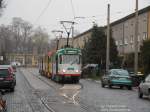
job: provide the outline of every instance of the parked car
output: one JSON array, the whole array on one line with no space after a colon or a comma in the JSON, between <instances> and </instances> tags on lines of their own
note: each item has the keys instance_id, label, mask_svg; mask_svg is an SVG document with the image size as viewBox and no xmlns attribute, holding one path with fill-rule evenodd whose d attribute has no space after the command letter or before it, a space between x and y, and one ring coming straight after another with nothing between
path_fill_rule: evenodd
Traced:
<instances>
[{"instance_id":1,"label":"parked car","mask_svg":"<svg viewBox=\"0 0 150 112\"><path fill-rule=\"evenodd\" d=\"M132 81L130 76L127 70L121 69L111 69L107 74L102 77L101 82L102 87L105 87L105 85L108 85L109 88L112 88L112 86L119 86L121 88L125 86L130 90L132 89Z\"/></svg>"},{"instance_id":2,"label":"parked car","mask_svg":"<svg viewBox=\"0 0 150 112\"><path fill-rule=\"evenodd\" d=\"M150 94L150 74L145 78L146 79L142 81L139 86L138 90L138 94L139 98L140 98L144 97L142 96L145 95L149 96Z\"/></svg>"},{"instance_id":3,"label":"parked car","mask_svg":"<svg viewBox=\"0 0 150 112\"><path fill-rule=\"evenodd\" d=\"M144 74L140 73L142 72L137 72L137 74L136 74L133 72L129 72L131 77L132 77L133 86L132 84L133 87L138 87L141 82L144 78L145 77Z\"/></svg>"},{"instance_id":4,"label":"parked car","mask_svg":"<svg viewBox=\"0 0 150 112\"><path fill-rule=\"evenodd\" d=\"M13 71L16 72L17 72L17 68L16 65L12 65Z\"/></svg>"},{"instance_id":5,"label":"parked car","mask_svg":"<svg viewBox=\"0 0 150 112\"><path fill-rule=\"evenodd\" d=\"M14 78L14 82L16 86L16 73L15 75L16 69L15 71L14 66L10 66L10 68L12 72Z\"/></svg>"},{"instance_id":6,"label":"parked car","mask_svg":"<svg viewBox=\"0 0 150 112\"><path fill-rule=\"evenodd\" d=\"M8 89L12 91L13 92L15 88L15 82L16 80L14 75L13 70L11 66L12 65L0 65L0 89L4 89L7 90Z\"/></svg>"}]
</instances>

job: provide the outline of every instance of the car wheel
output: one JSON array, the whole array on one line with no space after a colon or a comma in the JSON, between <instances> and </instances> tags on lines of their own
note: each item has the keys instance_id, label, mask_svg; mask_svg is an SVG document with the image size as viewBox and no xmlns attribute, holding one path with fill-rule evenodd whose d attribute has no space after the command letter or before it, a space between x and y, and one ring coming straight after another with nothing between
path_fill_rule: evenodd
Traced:
<instances>
[{"instance_id":1,"label":"car wheel","mask_svg":"<svg viewBox=\"0 0 150 112\"><path fill-rule=\"evenodd\" d=\"M123 89L123 86L120 86L120 89Z\"/></svg>"},{"instance_id":2,"label":"car wheel","mask_svg":"<svg viewBox=\"0 0 150 112\"><path fill-rule=\"evenodd\" d=\"M15 88L13 87L9 90L12 92L14 92Z\"/></svg>"},{"instance_id":3,"label":"car wheel","mask_svg":"<svg viewBox=\"0 0 150 112\"><path fill-rule=\"evenodd\" d=\"M139 88L138 93L138 97L141 98L143 97L143 94L140 90Z\"/></svg>"},{"instance_id":4,"label":"car wheel","mask_svg":"<svg viewBox=\"0 0 150 112\"><path fill-rule=\"evenodd\" d=\"M108 88L112 88L112 85L111 84L107 85L110 87Z\"/></svg>"},{"instance_id":5,"label":"car wheel","mask_svg":"<svg viewBox=\"0 0 150 112\"><path fill-rule=\"evenodd\" d=\"M103 84L102 82L101 85L104 89L105 85L104 82Z\"/></svg>"},{"instance_id":6,"label":"car wheel","mask_svg":"<svg viewBox=\"0 0 150 112\"><path fill-rule=\"evenodd\" d=\"M132 87L130 86L126 87L129 89L127 90L132 90Z\"/></svg>"}]
</instances>

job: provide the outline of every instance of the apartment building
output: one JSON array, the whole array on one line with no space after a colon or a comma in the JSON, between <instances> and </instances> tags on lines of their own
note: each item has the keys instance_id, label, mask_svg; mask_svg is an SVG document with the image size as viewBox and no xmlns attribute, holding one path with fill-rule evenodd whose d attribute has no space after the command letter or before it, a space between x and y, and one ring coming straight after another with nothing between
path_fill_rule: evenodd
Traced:
<instances>
[{"instance_id":1,"label":"apartment building","mask_svg":"<svg viewBox=\"0 0 150 112\"><path fill-rule=\"evenodd\" d=\"M81 50L84 46L86 42L87 43L91 37L92 31L92 29L90 29L80 34L73 38L73 47L77 48L81 48Z\"/></svg>"},{"instance_id":2,"label":"apartment building","mask_svg":"<svg viewBox=\"0 0 150 112\"><path fill-rule=\"evenodd\" d=\"M134 52L134 45L135 29L135 13L133 13L123 18L112 23L111 24L112 37L114 38L120 55L122 54L126 54ZM150 6L147 7L143 9L139 10L138 23L138 38L137 36L138 40L138 51L140 51L140 47L142 44L144 40L148 39L149 36L150 38Z\"/></svg>"},{"instance_id":3,"label":"apartment building","mask_svg":"<svg viewBox=\"0 0 150 112\"><path fill-rule=\"evenodd\" d=\"M134 52L134 46L135 28L135 13L133 13L129 15L116 21L112 23L111 22L111 27L112 37L114 38L117 48L119 52L119 55L126 54ZM138 23L138 48L137 48L140 52L140 46L142 45L143 41L149 38L150 38L150 6L147 7L143 9L139 10ZM93 29L90 29L80 34L75 37L74 36L73 42L73 46L79 48L83 48L86 42L91 38L92 30ZM105 30L107 30L107 28L105 25Z\"/></svg>"}]
</instances>

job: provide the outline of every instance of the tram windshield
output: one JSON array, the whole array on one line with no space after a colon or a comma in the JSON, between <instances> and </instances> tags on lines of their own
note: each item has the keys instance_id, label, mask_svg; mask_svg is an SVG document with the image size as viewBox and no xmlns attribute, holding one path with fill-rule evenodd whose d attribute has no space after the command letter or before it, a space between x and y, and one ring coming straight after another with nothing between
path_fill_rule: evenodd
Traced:
<instances>
[{"instance_id":1,"label":"tram windshield","mask_svg":"<svg viewBox=\"0 0 150 112\"><path fill-rule=\"evenodd\" d=\"M62 55L62 62L60 63L65 64L80 64L80 56L78 55Z\"/></svg>"}]
</instances>

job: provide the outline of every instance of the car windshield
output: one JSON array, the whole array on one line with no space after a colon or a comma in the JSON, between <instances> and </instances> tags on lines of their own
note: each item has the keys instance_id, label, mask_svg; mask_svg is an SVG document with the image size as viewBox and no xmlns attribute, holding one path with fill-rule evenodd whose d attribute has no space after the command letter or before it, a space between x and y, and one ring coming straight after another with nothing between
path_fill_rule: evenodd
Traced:
<instances>
[{"instance_id":1,"label":"car windshield","mask_svg":"<svg viewBox=\"0 0 150 112\"><path fill-rule=\"evenodd\" d=\"M125 70L116 70L112 72L116 75L128 76L130 74Z\"/></svg>"},{"instance_id":2,"label":"car windshield","mask_svg":"<svg viewBox=\"0 0 150 112\"><path fill-rule=\"evenodd\" d=\"M3 76L7 76L8 74L8 70L6 69L0 69L0 77Z\"/></svg>"},{"instance_id":3,"label":"car windshield","mask_svg":"<svg viewBox=\"0 0 150 112\"><path fill-rule=\"evenodd\" d=\"M62 58L62 64L79 64L80 62L80 56L78 55L63 55Z\"/></svg>"}]
</instances>

